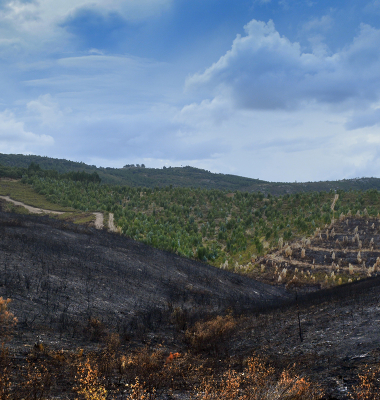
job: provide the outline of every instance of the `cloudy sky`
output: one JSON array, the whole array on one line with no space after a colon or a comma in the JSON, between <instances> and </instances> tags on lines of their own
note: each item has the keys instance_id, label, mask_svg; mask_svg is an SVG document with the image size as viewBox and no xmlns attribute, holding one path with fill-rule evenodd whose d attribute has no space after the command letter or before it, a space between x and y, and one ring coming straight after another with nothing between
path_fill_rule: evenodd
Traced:
<instances>
[{"instance_id":1,"label":"cloudy sky","mask_svg":"<svg viewBox=\"0 0 380 400\"><path fill-rule=\"evenodd\" d=\"M64 0L0 0L0 152L44 155L104 166L120 167L127 163L144 163L149 167L192 165L215 172L229 173L274 181L308 181L371 176L380 177L380 0Z\"/></svg>"}]
</instances>

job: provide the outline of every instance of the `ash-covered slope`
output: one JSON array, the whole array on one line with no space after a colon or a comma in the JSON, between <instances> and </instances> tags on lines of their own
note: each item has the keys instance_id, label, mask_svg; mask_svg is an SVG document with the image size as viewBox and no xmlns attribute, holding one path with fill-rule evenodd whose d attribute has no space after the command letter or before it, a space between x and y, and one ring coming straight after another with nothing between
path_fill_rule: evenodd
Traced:
<instances>
[{"instance_id":1,"label":"ash-covered slope","mask_svg":"<svg viewBox=\"0 0 380 400\"><path fill-rule=\"evenodd\" d=\"M163 323L167 315L177 309L195 317L230 309L238 311L257 309L281 302L289 296L284 289L268 285L191 260L152 248L119 235L64 223L44 217L23 216L0 213L0 296L13 299L12 308L20 323L27 326L41 324L64 330L74 330L91 316L95 317L108 324L117 325L119 330L131 330L138 324L152 328L157 324Z\"/></svg>"}]
</instances>

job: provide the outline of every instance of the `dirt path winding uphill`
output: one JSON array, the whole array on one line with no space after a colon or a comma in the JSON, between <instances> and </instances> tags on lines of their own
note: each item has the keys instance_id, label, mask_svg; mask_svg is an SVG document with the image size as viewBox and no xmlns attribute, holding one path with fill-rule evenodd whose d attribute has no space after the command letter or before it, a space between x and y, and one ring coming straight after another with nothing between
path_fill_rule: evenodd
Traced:
<instances>
[{"instance_id":1,"label":"dirt path winding uphill","mask_svg":"<svg viewBox=\"0 0 380 400\"><path fill-rule=\"evenodd\" d=\"M98 229L103 229L104 223L104 218L103 213L97 212L92 213L94 214L96 218L95 221L95 228Z\"/></svg>"},{"instance_id":2,"label":"dirt path winding uphill","mask_svg":"<svg viewBox=\"0 0 380 400\"><path fill-rule=\"evenodd\" d=\"M108 227L111 232L116 232L117 230L117 229L114 223L114 215L113 213L109 213Z\"/></svg>"},{"instance_id":3,"label":"dirt path winding uphill","mask_svg":"<svg viewBox=\"0 0 380 400\"><path fill-rule=\"evenodd\" d=\"M29 212L37 214L48 213L56 214L60 215L65 213L61 211L59 211L50 210L38 208L31 206L25 204L25 203L17 201L12 199L8 196L0 196L1 199L5 200L14 204L14 205L21 206L27 209Z\"/></svg>"},{"instance_id":4,"label":"dirt path winding uphill","mask_svg":"<svg viewBox=\"0 0 380 400\"><path fill-rule=\"evenodd\" d=\"M50 210L34 207L26 204L22 202L11 199L9 196L2 196L1 194L0 199L10 202L17 206L21 206L27 209L30 213L37 214L49 213L52 214L61 215L65 213L61 211ZM104 223L104 217L103 213L99 212L94 212L95 218L95 229L103 229ZM116 232L117 230L114 224L114 216L111 212L109 215L109 223L108 223L110 231Z\"/></svg>"}]
</instances>

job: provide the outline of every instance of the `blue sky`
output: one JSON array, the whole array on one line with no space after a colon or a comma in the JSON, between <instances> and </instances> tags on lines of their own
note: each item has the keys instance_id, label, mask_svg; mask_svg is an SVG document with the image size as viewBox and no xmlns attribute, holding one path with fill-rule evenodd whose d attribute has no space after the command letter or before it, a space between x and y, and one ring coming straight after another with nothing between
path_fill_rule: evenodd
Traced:
<instances>
[{"instance_id":1,"label":"blue sky","mask_svg":"<svg viewBox=\"0 0 380 400\"><path fill-rule=\"evenodd\" d=\"M216 172L229 173L274 181L308 181L380 175L380 0L315 1L311 0L95 0L90 2L85 0L0 0L0 152L44 155L81 161L100 166L120 167L128 163L143 163L149 167L192 165Z\"/></svg>"}]
</instances>

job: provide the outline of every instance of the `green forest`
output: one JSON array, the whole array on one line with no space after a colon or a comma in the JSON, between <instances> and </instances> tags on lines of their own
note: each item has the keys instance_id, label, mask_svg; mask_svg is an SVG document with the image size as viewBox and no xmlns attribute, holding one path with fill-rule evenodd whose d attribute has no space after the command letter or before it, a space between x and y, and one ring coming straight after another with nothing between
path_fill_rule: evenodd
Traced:
<instances>
[{"instance_id":1,"label":"green forest","mask_svg":"<svg viewBox=\"0 0 380 400\"><path fill-rule=\"evenodd\" d=\"M341 214L367 213L376 217L380 208L380 196L377 190L341 192L333 212L331 206L335 192L318 192L279 196L264 195L260 193L232 192L213 190L168 187L151 189L114 185L103 185L96 182L61 179L33 175L22 179L25 184L31 185L36 192L44 196L50 202L84 211L105 211L114 213L115 223L120 229L122 234L157 248L173 252L186 257L195 258L233 270L238 265L250 264L257 257L278 246L278 242L281 237L284 242L313 234L316 229L323 227Z\"/></svg>"},{"instance_id":2,"label":"green forest","mask_svg":"<svg viewBox=\"0 0 380 400\"><path fill-rule=\"evenodd\" d=\"M52 170L42 170L38 164L33 163L27 168L0 168L1 176L16 177L22 176L21 182L43 196L51 203L67 208L88 212L100 211L114 214L114 221L122 234L157 248L173 252L186 257L193 258L232 270L240 269L243 264L246 269L242 272L248 272L257 257L277 248L280 238L285 242L313 234L317 228L321 228L342 214L367 213L375 217L380 209L380 194L375 188L367 191L338 191L339 197L333 212L331 205L336 192L311 192L273 196L268 194L196 188L176 188L171 186L150 188L102 184L97 173L76 172L62 173Z\"/></svg>"}]
</instances>

